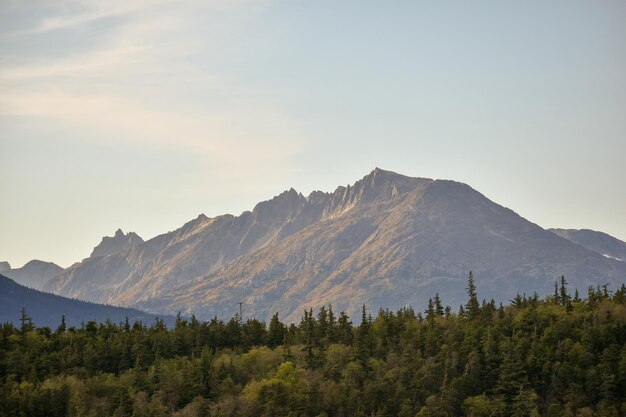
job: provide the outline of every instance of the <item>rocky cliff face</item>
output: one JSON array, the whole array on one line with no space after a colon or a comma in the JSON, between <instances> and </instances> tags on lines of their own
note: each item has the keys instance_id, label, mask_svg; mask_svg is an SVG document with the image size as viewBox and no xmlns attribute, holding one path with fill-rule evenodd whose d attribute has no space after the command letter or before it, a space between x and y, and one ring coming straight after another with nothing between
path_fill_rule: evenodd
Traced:
<instances>
[{"instance_id":1,"label":"rocky cliff face","mask_svg":"<svg viewBox=\"0 0 626 417\"><path fill-rule=\"evenodd\" d=\"M505 300L514 296L517 291L547 293L561 274L565 274L571 284L582 288L598 282L622 282L626 277L626 266L532 224L512 211L496 204L468 186L457 182L408 177L377 169L351 186L337 188L333 193L313 192L306 198L292 189L238 216L199 217L178 229L111 255L88 259L69 268L46 285L46 289L67 296L140 308L162 313L193 313L202 318L234 315L239 301L245 302L245 314L266 319L276 312L289 320L298 320L303 308L329 303L354 314L364 302L372 308L385 307L393 308L409 304L421 307L427 298L439 292L446 303L456 307L465 300L465 282L469 269L474 271L482 296Z\"/></svg>"}]
</instances>

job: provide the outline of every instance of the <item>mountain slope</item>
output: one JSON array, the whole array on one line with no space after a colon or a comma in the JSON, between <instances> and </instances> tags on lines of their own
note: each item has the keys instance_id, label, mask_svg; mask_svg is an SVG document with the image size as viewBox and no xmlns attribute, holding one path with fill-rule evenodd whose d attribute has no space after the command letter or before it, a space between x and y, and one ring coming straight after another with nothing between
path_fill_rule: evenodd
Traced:
<instances>
[{"instance_id":1,"label":"mountain slope","mask_svg":"<svg viewBox=\"0 0 626 417\"><path fill-rule=\"evenodd\" d=\"M494 203L464 184L438 180L424 183L405 193L399 193L386 200L356 204L350 211L328 219L275 245L268 246L236 260L218 272L175 289L171 300L156 299L145 307L168 311L177 305L185 305L200 315L227 314L238 300L245 302L251 314L268 317L276 311L290 320L298 320L303 308L329 303L354 315L363 303L373 307L396 307L408 304L424 305L425 299L439 292L447 303L457 306L465 300L465 287L468 270L473 270L478 280L482 296L503 300L511 298L518 292L550 292L554 281L562 274L566 274L570 283L582 289L600 282L622 282L626 276L626 268L556 236L527 221L511 211Z\"/></svg>"},{"instance_id":2,"label":"mountain slope","mask_svg":"<svg viewBox=\"0 0 626 417\"><path fill-rule=\"evenodd\" d=\"M61 316L65 315L67 326L79 326L83 323L91 320L103 322L109 319L114 322L123 322L127 317L131 323L139 320L145 323L152 323L158 316L132 309L102 305L98 304L75 300L34 290L18 284L14 281L0 274L0 323L11 322L15 325L20 325L21 308L25 308L28 316L30 316L37 327L47 326L54 329L61 323ZM172 316L163 316L164 321L170 325L174 322Z\"/></svg>"},{"instance_id":3,"label":"mountain slope","mask_svg":"<svg viewBox=\"0 0 626 417\"><path fill-rule=\"evenodd\" d=\"M237 302L245 302L245 314L267 319L276 311L289 320L297 320L305 307L329 303L352 314L364 303L373 308L386 307L393 308L407 304L422 306L427 298L438 291L447 303L456 306L465 300L465 281L469 270L474 270L482 296L503 300L513 297L517 291L546 293L563 273L570 283L582 289L598 283L622 283L626 277L626 265L566 240L529 222L510 210L494 203L467 185L452 181L408 177L384 170L376 169L350 187L338 187L333 193L313 192L306 198L292 189L237 217L228 215L211 218L201 216L178 229L116 254L86 260L69 268L47 284L46 289L74 297L137 307L151 311L175 313L179 310L205 318L234 315Z\"/></svg>"},{"instance_id":4,"label":"mountain slope","mask_svg":"<svg viewBox=\"0 0 626 417\"><path fill-rule=\"evenodd\" d=\"M626 243L605 233L586 229L548 229L552 232L564 238L602 255L609 258L626 262Z\"/></svg>"},{"instance_id":5,"label":"mountain slope","mask_svg":"<svg viewBox=\"0 0 626 417\"><path fill-rule=\"evenodd\" d=\"M63 268L51 262L46 262L38 260L32 260L25 264L23 267L14 269L7 269L3 271L0 271L3 275L10 278L20 284L30 288L39 289L45 285L45 283L62 272L63 272Z\"/></svg>"}]
</instances>

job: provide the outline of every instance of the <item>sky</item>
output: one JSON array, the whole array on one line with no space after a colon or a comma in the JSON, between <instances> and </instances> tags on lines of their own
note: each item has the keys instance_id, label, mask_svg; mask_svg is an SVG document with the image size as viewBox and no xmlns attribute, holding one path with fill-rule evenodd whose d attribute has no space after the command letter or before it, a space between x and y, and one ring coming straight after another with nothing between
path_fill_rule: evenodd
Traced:
<instances>
[{"instance_id":1,"label":"sky","mask_svg":"<svg viewBox=\"0 0 626 417\"><path fill-rule=\"evenodd\" d=\"M136 232L146 239L177 228L199 215L237 214L292 187L306 195L313 190L330 191L358 180L376 167L408 175L462 181L541 227L592 228L626 240L626 11L625 1L374 1L108 0L0 0L0 258L17 267L32 259L52 261L65 267L86 257L101 239L119 229Z\"/></svg>"}]
</instances>

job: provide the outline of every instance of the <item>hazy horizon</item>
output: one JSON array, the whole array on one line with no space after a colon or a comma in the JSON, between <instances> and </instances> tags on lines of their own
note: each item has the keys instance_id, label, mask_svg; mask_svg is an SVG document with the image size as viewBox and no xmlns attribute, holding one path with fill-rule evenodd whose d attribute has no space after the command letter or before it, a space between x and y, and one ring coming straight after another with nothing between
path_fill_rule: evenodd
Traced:
<instances>
[{"instance_id":1,"label":"hazy horizon","mask_svg":"<svg viewBox=\"0 0 626 417\"><path fill-rule=\"evenodd\" d=\"M626 3L618 1L591 3L580 1L508 4L481 2L398 3L393 7L372 2L306 3L275 1L82 1L8 1L0 5L0 190L5 197L0 210L0 259L17 268L32 259L51 261L65 267L89 255L102 236L110 236L119 228L147 239L174 229L203 213L209 216L240 213L292 187L306 195L313 190L333 191L337 186L351 184L377 167L408 176L459 180L539 226L599 230L626 241L626 76Z\"/></svg>"}]
</instances>

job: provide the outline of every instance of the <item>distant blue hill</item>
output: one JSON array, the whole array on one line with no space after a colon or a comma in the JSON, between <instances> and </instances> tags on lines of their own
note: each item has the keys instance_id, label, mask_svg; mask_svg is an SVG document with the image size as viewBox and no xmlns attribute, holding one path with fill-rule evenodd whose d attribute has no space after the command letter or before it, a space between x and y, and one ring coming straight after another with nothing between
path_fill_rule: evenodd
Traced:
<instances>
[{"instance_id":1,"label":"distant blue hill","mask_svg":"<svg viewBox=\"0 0 626 417\"><path fill-rule=\"evenodd\" d=\"M78 326L89 321L103 322L110 320L115 323L124 322L127 317L130 323L137 321L150 325L158 318L163 319L166 325L171 326L175 319L171 316L160 316L147 313L138 310L93 303L76 300L39 291L25 287L0 274L0 323L11 322L16 326L20 325L21 310L25 307L27 315L31 317L35 326L56 328L60 323L64 314L67 326Z\"/></svg>"}]
</instances>

